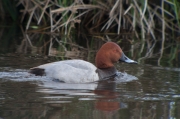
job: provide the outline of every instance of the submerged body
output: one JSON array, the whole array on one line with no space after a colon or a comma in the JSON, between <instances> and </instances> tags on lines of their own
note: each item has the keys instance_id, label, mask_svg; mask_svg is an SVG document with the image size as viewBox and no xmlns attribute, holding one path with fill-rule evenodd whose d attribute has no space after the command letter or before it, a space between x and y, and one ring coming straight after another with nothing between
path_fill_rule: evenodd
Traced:
<instances>
[{"instance_id":1,"label":"submerged body","mask_svg":"<svg viewBox=\"0 0 180 119\"><path fill-rule=\"evenodd\" d=\"M83 60L69 60L54 62L38 66L30 69L30 73L37 75L45 75L54 79L57 79L64 82L69 83L82 83L93 82L97 81L102 80L115 75L117 71L114 66L113 64L118 61L120 60L129 63L136 63L135 61L131 60L125 56L120 47L115 43L111 42L108 42L104 44L97 53L96 58L96 66L91 63L88 62Z\"/></svg>"}]
</instances>

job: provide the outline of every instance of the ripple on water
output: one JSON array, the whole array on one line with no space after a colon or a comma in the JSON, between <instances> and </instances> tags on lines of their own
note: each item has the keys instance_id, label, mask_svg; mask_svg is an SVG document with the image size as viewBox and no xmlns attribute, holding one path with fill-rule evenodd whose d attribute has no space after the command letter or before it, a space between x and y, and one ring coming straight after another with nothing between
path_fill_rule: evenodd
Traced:
<instances>
[{"instance_id":1,"label":"ripple on water","mask_svg":"<svg viewBox=\"0 0 180 119\"><path fill-rule=\"evenodd\" d=\"M49 80L49 78L44 76L36 76L28 73L28 70L22 69L14 69L5 68L5 70L3 71L0 71L0 79L4 80L4 81L8 80L21 82L26 81L45 81ZM2 68L0 69L2 70ZM6 70L8 69L8 71Z\"/></svg>"},{"instance_id":2,"label":"ripple on water","mask_svg":"<svg viewBox=\"0 0 180 119\"><path fill-rule=\"evenodd\" d=\"M117 72L116 74L117 76L115 78L116 82L119 83L124 82L128 82L136 80L138 80L138 78L132 75L128 74L125 72L121 73L123 72Z\"/></svg>"}]
</instances>

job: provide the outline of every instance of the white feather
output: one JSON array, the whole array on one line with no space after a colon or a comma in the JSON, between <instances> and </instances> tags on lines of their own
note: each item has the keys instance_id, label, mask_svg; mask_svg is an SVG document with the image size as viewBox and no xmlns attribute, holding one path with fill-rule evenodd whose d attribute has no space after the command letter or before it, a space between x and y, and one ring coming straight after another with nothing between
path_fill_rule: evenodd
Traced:
<instances>
[{"instance_id":1,"label":"white feather","mask_svg":"<svg viewBox=\"0 0 180 119\"><path fill-rule=\"evenodd\" d=\"M97 73L96 74L96 69L97 69L94 65L86 61L82 60L67 60L63 61L60 61L46 64L38 66L37 68L41 68L45 69L46 76L56 79L58 79L67 83L84 83L98 81L99 79L99 77Z\"/></svg>"}]
</instances>

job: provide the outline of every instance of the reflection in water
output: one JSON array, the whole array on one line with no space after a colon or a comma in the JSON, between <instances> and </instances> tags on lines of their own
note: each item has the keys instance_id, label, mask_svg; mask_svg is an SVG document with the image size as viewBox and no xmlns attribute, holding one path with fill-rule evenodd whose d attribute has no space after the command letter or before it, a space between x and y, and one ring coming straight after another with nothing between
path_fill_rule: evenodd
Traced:
<instances>
[{"instance_id":1,"label":"reflection in water","mask_svg":"<svg viewBox=\"0 0 180 119\"><path fill-rule=\"evenodd\" d=\"M129 57L133 57L135 59L139 59L139 65L136 66L123 64L117 64L116 66L119 71L126 72L122 75L130 74L136 76L138 80L134 80L124 81L116 79L100 82L84 84L68 84L56 82L46 77L31 77L27 74L27 70L31 67L61 59L72 58L84 59L93 62L96 50L105 42L98 37L90 37L87 43L84 37L80 40L76 38L67 37L56 35L57 34L52 35L32 33L24 33L23 37L14 37L12 33L8 32L7 36L1 36L0 53L0 118L20 118L24 119L35 118L46 118L53 119L57 118L82 119L87 119L91 118L98 119L102 118L115 119L128 119L132 118L135 119L146 118L150 119L155 118L180 118L180 92L179 87L180 83L179 62L179 44L166 46L164 49L163 55L159 63L157 62L160 54L159 46L158 42L139 43L131 45L120 43L122 48ZM3 29L0 34L5 34ZM50 57L48 56L56 56L59 58ZM128 55L129 48L132 48ZM163 68L156 65L164 66ZM13 39L17 39L15 43Z\"/></svg>"},{"instance_id":2,"label":"reflection in water","mask_svg":"<svg viewBox=\"0 0 180 119\"><path fill-rule=\"evenodd\" d=\"M76 59L74 58L82 59L94 62L94 58L96 50L104 43L108 40L109 41L113 41L118 42L123 50L127 56L132 58L138 60L139 63L147 64L152 64L161 66L165 66L169 65L174 66L176 62L178 65L175 67L179 66L179 48L179 43L173 44L165 44L164 49L161 50L161 43L157 41L151 41L150 39L145 42L141 42L131 43L133 40L132 38L131 42L124 37L124 39L119 41L118 40L119 37L113 36L106 34L106 37L102 37L101 35L89 36L83 34L79 34L79 36L77 37L61 35L55 33L51 34L47 33L36 33L28 32L30 33L24 32L23 27L17 28L11 27L13 28L5 29L0 29L0 34L4 35L0 36L1 40L0 49L0 53L13 53L33 55L45 55L58 57L61 59L69 58ZM22 34L23 35L19 34L17 36L16 32L21 30ZM16 35L14 37L12 33L16 34Z\"/></svg>"},{"instance_id":3,"label":"reflection in water","mask_svg":"<svg viewBox=\"0 0 180 119\"><path fill-rule=\"evenodd\" d=\"M118 115L117 111L120 109L120 102L117 100L116 100L118 96L118 94L119 93L115 92L116 88L116 84L113 80L115 79L111 79L111 82L110 80L106 81L99 82L98 86L94 92L96 95L102 96L96 100L95 105L95 111L93 116L98 119L99 118L113 118L114 115Z\"/></svg>"},{"instance_id":4,"label":"reflection in water","mask_svg":"<svg viewBox=\"0 0 180 119\"><path fill-rule=\"evenodd\" d=\"M90 110L90 111L95 119L104 118L109 118L111 119L114 115L118 115L118 110L122 107L124 107L121 105L126 105L116 99L118 98L118 92L115 92L116 88L116 84L113 78L110 80L93 83L83 84L75 84L59 83L53 84L53 87L51 84L47 84L47 82L43 83L42 87L39 90L38 88L38 92L42 92L45 93L50 94L50 96L45 98L47 99L51 99L51 101L47 101L44 103L51 103L54 105L50 105L56 107L61 103L69 103L66 101L57 101L57 100L61 100L67 98L67 99L73 96L77 96L80 98L77 100L86 101L93 101L94 103L94 109ZM56 94L61 95L59 94L67 95L63 97L64 98L58 96L55 97L51 95L58 95ZM49 86L51 85L52 87L50 88ZM48 85L48 89L43 89L46 88L47 88ZM58 98L55 100L55 99L56 97L57 97ZM58 114L58 113L59 112L55 113ZM78 96L83 96L81 97Z\"/></svg>"},{"instance_id":5,"label":"reflection in water","mask_svg":"<svg viewBox=\"0 0 180 119\"><path fill-rule=\"evenodd\" d=\"M118 100L117 101L118 96L118 92L115 92L116 88L116 83L113 79L105 81L83 84L71 84L56 82L44 77L37 77L35 76L30 78L24 70L18 70L8 69L11 71L7 72L0 72L1 76L0 78L6 80L10 80L23 82L30 81L34 84L34 83L40 86L36 89L37 94L38 93L44 93L45 95L41 97L40 97L43 101L46 104L50 105L50 106L55 108L63 106L61 104L65 105L63 104L74 103L74 99L78 97L79 102L80 101L94 101L91 103L94 103L91 112L95 118L107 117L110 118L114 116L112 115L118 115L118 111L124 104ZM57 117L57 115L61 117L61 110L54 110L53 114L48 114L50 117L56 115ZM37 83L33 82L31 81L38 81ZM73 108L77 107L75 106L76 107L71 107Z\"/></svg>"},{"instance_id":6,"label":"reflection in water","mask_svg":"<svg viewBox=\"0 0 180 119\"><path fill-rule=\"evenodd\" d=\"M24 38L21 42L17 49L17 53L29 53L34 55L37 54L41 54L51 56L61 57L62 59L67 58L75 59L75 58L88 60L90 58L91 52L95 52L91 50L92 48L93 49L92 44L95 45L93 40L89 45L89 43L85 43L83 44L85 47L78 45L74 38L65 36L59 36L59 34L53 34L49 35L47 34L29 33L28 34L23 31L23 29L21 29L23 33ZM105 43L101 41L101 44ZM90 47L91 47L91 49L89 49ZM86 46L87 48L85 48ZM91 43L91 46L90 45Z\"/></svg>"},{"instance_id":7,"label":"reflection in water","mask_svg":"<svg viewBox=\"0 0 180 119\"><path fill-rule=\"evenodd\" d=\"M179 81L178 72L171 71L164 69L159 69L155 67L146 66L142 75L138 76L138 80L127 82L119 82L115 79L108 80L94 83L82 84L69 84L52 81L52 80L45 77L28 77L25 69L13 69L9 67L3 68L0 69L0 116L4 118L13 118L18 117L19 114L22 118L53 118L57 117L64 118L70 118L87 119L92 116L94 119L105 118L113 119L125 118L123 119L132 118L138 119L148 117L149 119L154 118L161 118L180 117L178 111L180 110L179 105L180 104L178 100L180 98L179 93ZM122 64L123 67L127 68L130 66ZM167 72L169 78L167 78ZM152 69L156 68L156 70Z\"/></svg>"}]
</instances>

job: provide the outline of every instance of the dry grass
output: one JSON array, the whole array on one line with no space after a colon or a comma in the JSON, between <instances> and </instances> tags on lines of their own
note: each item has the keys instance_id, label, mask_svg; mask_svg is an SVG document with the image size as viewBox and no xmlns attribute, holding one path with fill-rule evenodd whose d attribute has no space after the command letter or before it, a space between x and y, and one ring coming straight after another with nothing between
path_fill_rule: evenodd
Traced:
<instances>
[{"instance_id":1,"label":"dry grass","mask_svg":"<svg viewBox=\"0 0 180 119\"><path fill-rule=\"evenodd\" d=\"M130 1L122 0L115 0L117 1L108 0L104 1L102 0L90 2L86 5L82 0L66 1L66 5L60 3L56 0L53 1L51 0L38 1L34 0L19 0L17 6L21 4L25 7L21 11L22 13L21 22L24 21L25 15L29 16L26 27L26 30L30 29L31 24L35 21L38 24L33 27L44 30L47 29L52 32L58 32L62 31L66 34L70 34L72 29L80 27L85 27L89 33L114 33L119 34L124 33L124 31L132 33L138 38L144 40L148 34L155 40L157 39L157 34L162 33L162 40L164 40L168 32L179 32L180 28L179 22L180 4L177 0L162 0L161 5L156 5L152 3L148 2L148 0L141 1L137 0L128 0ZM42 28L40 26L46 26ZM61 0L62 2L66 0Z\"/></svg>"}]
</instances>

